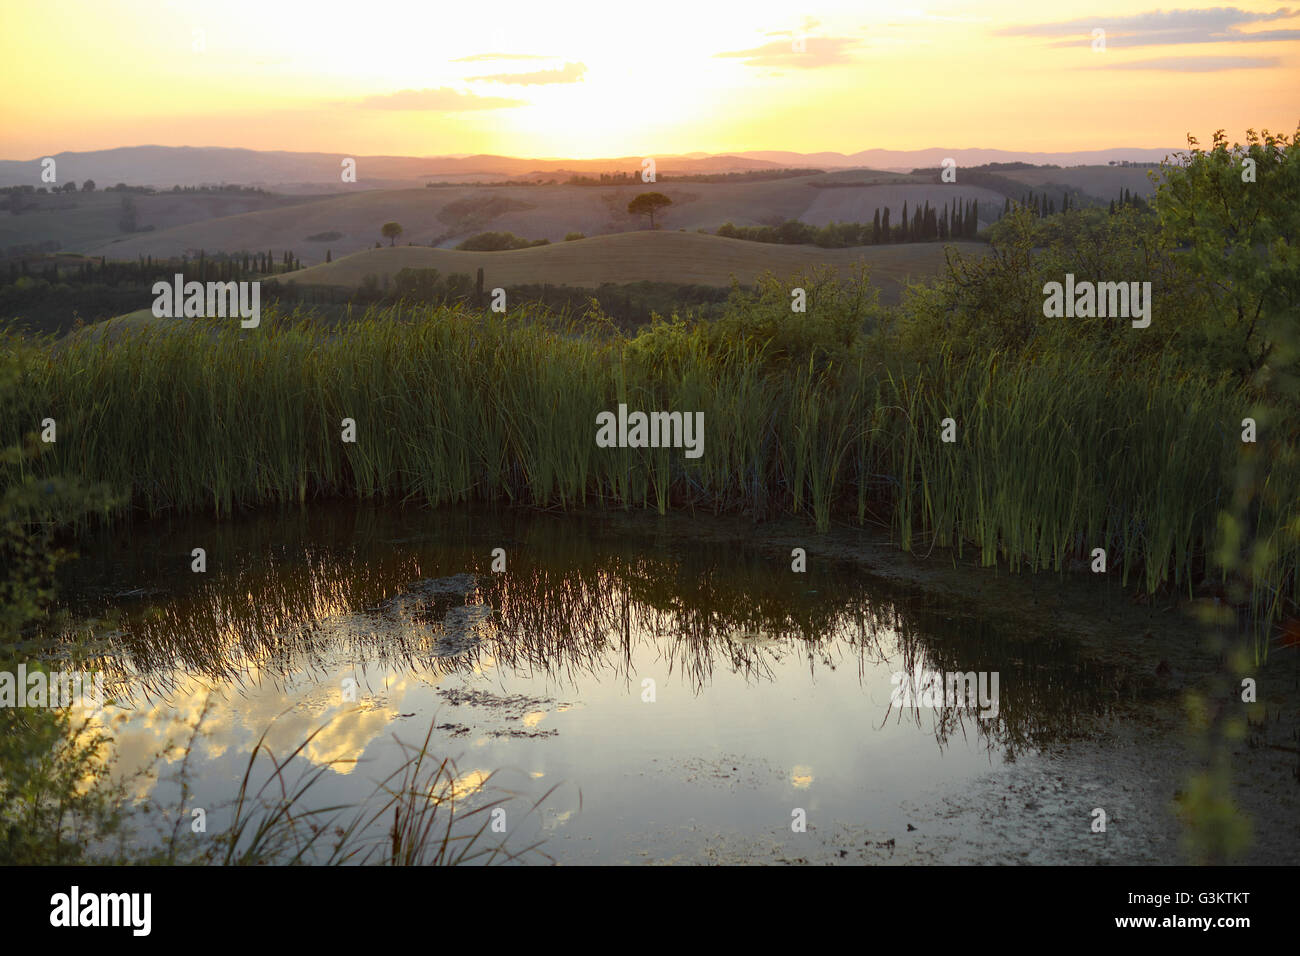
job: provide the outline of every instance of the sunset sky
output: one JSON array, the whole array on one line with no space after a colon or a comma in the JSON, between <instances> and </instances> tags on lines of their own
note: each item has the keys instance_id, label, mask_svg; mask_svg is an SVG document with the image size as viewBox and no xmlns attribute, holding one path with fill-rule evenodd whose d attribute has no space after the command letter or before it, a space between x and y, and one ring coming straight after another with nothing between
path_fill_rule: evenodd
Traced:
<instances>
[{"instance_id":1,"label":"sunset sky","mask_svg":"<svg viewBox=\"0 0 1300 956\"><path fill-rule=\"evenodd\" d=\"M1238 139L1248 126L1292 132L1300 121L1300 10L1266 2L1164 10L1145 0L1027 4L1020 0L924 3L863 1L799 4L759 0L739 4L676 0L553 3L333 2L116 0L112 2L4 3L0 24L6 92L0 103L0 159L29 159L62 151L150 144L412 155L494 153L532 157L593 157L775 149L851 152L867 148L980 147L1038 151L1183 145L1188 131L1205 140L1221 126ZM1105 30L1105 51L1094 50L1093 30Z\"/></svg>"}]
</instances>

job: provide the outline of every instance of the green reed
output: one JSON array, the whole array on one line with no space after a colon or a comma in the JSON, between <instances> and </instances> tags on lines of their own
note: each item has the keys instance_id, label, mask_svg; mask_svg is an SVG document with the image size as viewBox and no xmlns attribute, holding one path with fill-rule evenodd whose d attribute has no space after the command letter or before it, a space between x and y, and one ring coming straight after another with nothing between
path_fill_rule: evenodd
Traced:
<instances>
[{"instance_id":1,"label":"green reed","mask_svg":"<svg viewBox=\"0 0 1300 956\"><path fill-rule=\"evenodd\" d=\"M1255 448L1240 442L1240 421L1251 405L1238 386L1181 373L1169 362L1137 373L1117 369L1096 351L1011 358L997 353L963 360L940 356L921 369L887 365L860 345L790 359L759 339L741 337L721 348L703 324L667 323L631 339L558 326L527 309L505 318L453 308L370 312L353 324L322 330L308 320L267 310L257 331L231 326L160 327L116 340L4 344L22 374L3 396L0 445L14 444L50 416L58 422L58 442L29 466L43 475L73 474L122 489L147 513L232 510L270 503L299 503L316 496L417 499L433 505L492 500L559 510L591 506L750 512L757 518L808 513L823 531L835 519L885 514L904 549L975 546L983 563L1055 571L1104 547L1110 570L1151 592L1170 585L1189 591L1206 576L1236 466L1245 452L1263 455L1264 487L1252 532L1277 544L1251 573L1253 610L1271 622L1295 608L1299 559L1293 529L1300 484L1293 442L1269 439ZM687 460L682 449L596 448L596 414L623 402L632 410L704 411L704 456ZM945 417L956 421L956 442L939 440ZM355 421L356 443L341 440L343 419Z\"/></svg>"}]
</instances>

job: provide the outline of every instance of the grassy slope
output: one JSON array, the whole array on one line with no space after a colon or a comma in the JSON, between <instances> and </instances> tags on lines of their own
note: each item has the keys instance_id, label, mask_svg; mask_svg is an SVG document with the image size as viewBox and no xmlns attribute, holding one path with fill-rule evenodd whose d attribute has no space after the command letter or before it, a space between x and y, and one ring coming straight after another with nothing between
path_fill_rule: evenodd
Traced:
<instances>
[{"instance_id":1,"label":"grassy slope","mask_svg":"<svg viewBox=\"0 0 1300 956\"><path fill-rule=\"evenodd\" d=\"M289 278L297 283L357 287L366 274L394 276L401 268L434 268L445 274L460 272L472 275L482 266L487 287L532 283L594 287L606 282L620 283L648 281L727 286L733 277L751 285L761 272L770 271L783 278L824 263L843 271L861 261L870 264L872 281L881 287L884 301L895 301L903 280L934 275L945 265L944 245L935 243L864 247L839 250L757 243L694 233L638 231L506 252L468 252L412 246L373 249L297 272ZM978 243L956 243L964 252L982 253L987 247Z\"/></svg>"}]
</instances>

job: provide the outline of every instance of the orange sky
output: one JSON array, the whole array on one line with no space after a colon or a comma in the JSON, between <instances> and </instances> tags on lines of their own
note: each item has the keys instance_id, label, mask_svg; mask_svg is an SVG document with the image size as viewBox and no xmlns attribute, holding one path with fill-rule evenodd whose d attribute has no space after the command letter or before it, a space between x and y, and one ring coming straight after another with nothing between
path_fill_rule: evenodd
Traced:
<instances>
[{"instance_id":1,"label":"orange sky","mask_svg":"<svg viewBox=\"0 0 1300 956\"><path fill-rule=\"evenodd\" d=\"M1189 131L1205 141L1219 127L1238 139L1247 127L1293 131L1300 122L1300 9L1279 8L1276 1L1164 11L1143 0L1025 4L1023 0L925 4L860 0L795 7L786 0L536 3L334 2L127 0L5 5L0 15L0 59L7 72L0 110L0 159L29 159L58 152L144 144L214 146L375 154L436 155L486 152L531 157L590 157L779 149L796 151L983 147L1043 151L1114 147L1180 147ZM1105 50L1094 49L1094 30L1105 30Z\"/></svg>"}]
</instances>

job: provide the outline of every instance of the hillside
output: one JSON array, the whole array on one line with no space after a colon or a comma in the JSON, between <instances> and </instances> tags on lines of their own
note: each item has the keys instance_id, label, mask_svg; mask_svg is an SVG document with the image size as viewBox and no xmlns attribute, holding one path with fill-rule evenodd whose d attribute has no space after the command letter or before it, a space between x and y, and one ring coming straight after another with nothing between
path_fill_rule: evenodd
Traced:
<instances>
[{"instance_id":1,"label":"hillside","mask_svg":"<svg viewBox=\"0 0 1300 956\"><path fill-rule=\"evenodd\" d=\"M29 207L19 214L7 213L0 216L0 254L25 246L56 241L62 251L85 251L111 244L114 239L127 236L121 228L123 193L102 190L96 192L29 196L23 201ZM139 226L152 226L155 231L263 210L281 208L305 202L319 201L317 197L292 196L257 193L181 193L165 192L154 195L130 194Z\"/></svg>"},{"instance_id":2,"label":"hillside","mask_svg":"<svg viewBox=\"0 0 1300 956\"><path fill-rule=\"evenodd\" d=\"M229 183L246 185L340 187L340 164L345 155L355 159L360 188L389 188L430 178L490 179L523 178L567 178L568 174L638 170L642 155L588 159L527 158L495 155L415 157L204 147L146 145L82 152L66 151L53 154L61 181L90 177L103 184L118 183L159 186ZM916 150L869 149L849 154L830 152L747 151L730 154L663 155L655 157L660 173L722 172L781 167L849 168L860 167L906 171L936 165L949 156L961 166L1013 161L1061 165L1104 164L1112 160L1159 161L1174 150L1119 148L1103 150L1050 153L945 147ZM40 156L21 159L0 159L0 186L40 183Z\"/></svg>"},{"instance_id":3,"label":"hillside","mask_svg":"<svg viewBox=\"0 0 1300 956\"><path fill-rule=\"evenodd\" d=\"M405 228L400 243L449 247L481 231L510 231L523 238L560 241L572 231L591 236L637 231L646 228L644 219L627 214L627 202L646 188L558 186L524 187L454 187L364 191L112 238L63 248L116 258L177 256L196 251L292 250L307 265L323 263L328 248L334 258L374 247L384 222L395 219ZM790 218L822 225L832 220L870 222L876 208L889 207L896 222L905 201L911 209L923 201L979 200L982 220L986 226L1001 211L1002 197L975 186L885 182L877 185L814 189L807 176L791 179L743 183L658 183L652 188L670 197L674 203L658 220L663 230L712 231L727 221L739 226L776 225ZM338 236L313 242L309 237L333 233Z\"/></svg>"},{"instance_id":4,"label":"hillside","mask_svg":"<svg viewBox=\"0 0 1300 956\"><path fill-rule=\"evenodd\" d=\"M1151 180L1152 169L1136 167L1081 166L1065 168L1041 167L1009 170L999 173L1007 178L1026 184L1027 188L1037 190L1047 186L1066 186L1078 189L1088 195L1105 200L1117 197L1123 189L1147 199L1155 193L1155 186Z\"/></svg>"},{"instance_id":5,"label":"hillside","mask_svg":"<svg viewBox=\"0 0 1300 956\"><path fill-rule=\"evenodd\" d=\"M638 231L506 252L468 252L413 246L373 249L291 274L289 281L305 285L358 287L367 274L390 279L402 268L434 268L444 274L461 273L472 275L482 266L487 287L537 283L583 287L643 281L728 286L734 277L743 284L752 284L761 273L769 271L783 278L822 264L843 272L864 261L869 266L872 282L881 288L883 301L895 302L905 281L937 274L945 265L945 246L939 243L875 246L833 250L807 246L770 245L692 233ZM984 244L967 242L952 244L969 254L984 254Z\"/></svg>"}]
</instances>

